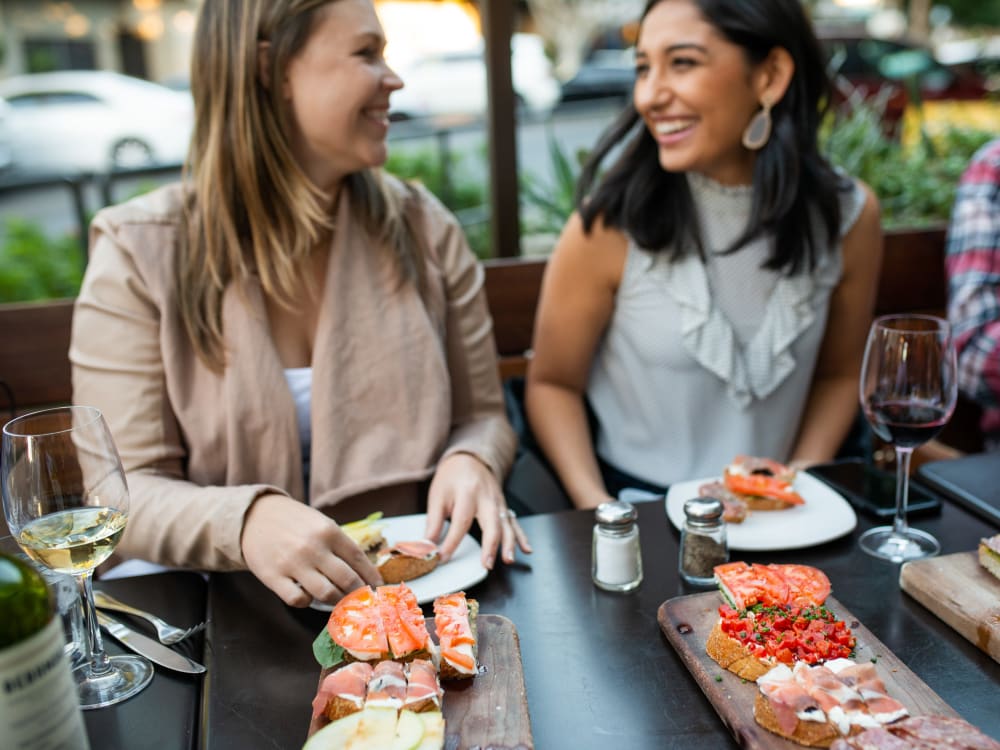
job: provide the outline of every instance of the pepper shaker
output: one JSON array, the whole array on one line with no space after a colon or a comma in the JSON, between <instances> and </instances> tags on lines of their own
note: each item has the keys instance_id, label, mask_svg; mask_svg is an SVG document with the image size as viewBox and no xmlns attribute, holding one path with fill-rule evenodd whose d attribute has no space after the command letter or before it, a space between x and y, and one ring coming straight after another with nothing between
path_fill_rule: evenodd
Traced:
<instances>
[{"instance_id":1,"label":"pepper shaker","mask_svg":"<svg viewBox=\"0 0 1000 750\"><path fill-rule=\"evenodd\" d=\"M687 583L698 586L710 586L714 584L713 568L727 562L729 558L722 501L711 497L699 497L687 500L684 504L685 522L681 532L679 563L679 573Z\"/></svg>"},{"instance_id":2,"label":"pepper shaker","mask_svg":"<svg viewBox=\"0 0 1000 750\"><path fill-rule=\"evenodd\" d=\"M642 569L638 528L636 524L637 514L635 507L628 502L616 501L599 504L595 514L596 523L593 530L592 561L592 577L595 585L605 590L619 592L628 592L638 587L642 579Z\"/></svg>"}]
</instances>

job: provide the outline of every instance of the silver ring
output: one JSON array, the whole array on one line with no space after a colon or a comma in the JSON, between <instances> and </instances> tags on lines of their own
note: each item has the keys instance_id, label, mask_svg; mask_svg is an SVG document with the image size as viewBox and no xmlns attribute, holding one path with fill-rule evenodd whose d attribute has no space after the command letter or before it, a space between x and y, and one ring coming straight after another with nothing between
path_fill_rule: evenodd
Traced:
<instances>
[{"instance_id":1,"label":"silver ring","mask_svg":"<svg viewBox=\"0 0 1000 750\"><path fill-rule=\"evenodd\" d=\"M501 520L510 519L516 519L516 513L510 509L503 510L499 512L499 517Z\"/></svg>"}]
</instances>

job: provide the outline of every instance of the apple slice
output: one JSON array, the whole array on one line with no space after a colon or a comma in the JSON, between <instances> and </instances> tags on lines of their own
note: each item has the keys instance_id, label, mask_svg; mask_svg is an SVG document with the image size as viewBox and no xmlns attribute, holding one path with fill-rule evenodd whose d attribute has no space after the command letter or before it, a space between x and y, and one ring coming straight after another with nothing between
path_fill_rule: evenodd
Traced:
<instances>
[{"instance_id":1,"label":"apple slice","mask_svg":"<svg viewBox=\"0 0 1000 750\"><path fill-rule=\"evenodd\" d=\"M423 736L420 742L414 750L440 750L444 747L445 737L445 721L441 712L435 711L433 712L424 712L417 714L421 719L423 723Z\"/></svg>"},{"instance_id":2,"label":"apple slice","mask_svg":"<svg viewBox=\"0 0 1000 750\"><path fill-rule=\"evenodd\" d=\"M424 723L418 714L407 709L400 712L396 726L396 735L390 750L413 750L418 747L424 735Z\"/></svg>"},{"instance_id":3,"label":"apple slice","mask_svg":"<svg viewBox=\"0 0 1000 750\"><path fill-rule=\"evenodd\" d=\"M301 750L340 750L345 747L358 728L363 712L356 712L331 723L311 736Z\"/></svg>"}]
</instances>

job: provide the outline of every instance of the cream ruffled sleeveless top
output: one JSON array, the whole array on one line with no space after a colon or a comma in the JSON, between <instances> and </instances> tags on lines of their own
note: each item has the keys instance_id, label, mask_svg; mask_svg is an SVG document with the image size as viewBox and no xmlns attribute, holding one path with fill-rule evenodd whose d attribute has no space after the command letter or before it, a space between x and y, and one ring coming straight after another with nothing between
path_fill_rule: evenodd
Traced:
<instances>
[{"instance_id":1,"label":"cream ruffled sleeveless top","mask_svg":"<svg viewBox=\"0 0 1000 750\"><path fill-rule=\"evenodd\" d=\"M823 252L814 272L790 277L761 268L769 253L770 241L762 237L730 255L721 254L747 226L752 196L750 186L727 187L690 172L688 178L704 237L707 263L694 254L670 263L664 253L651 253L630 242L615 309L592 366L586 395L598 419L596 450L605 461L635 476L660 485L716 475L739 453L787 460L792 449L826 325L830 296L843 274L840 242L828 249L822 228L816 229ZM841 239L856 221L864 204L864 192L857 183L841 196Z\"/></svg>"}]
</instances>

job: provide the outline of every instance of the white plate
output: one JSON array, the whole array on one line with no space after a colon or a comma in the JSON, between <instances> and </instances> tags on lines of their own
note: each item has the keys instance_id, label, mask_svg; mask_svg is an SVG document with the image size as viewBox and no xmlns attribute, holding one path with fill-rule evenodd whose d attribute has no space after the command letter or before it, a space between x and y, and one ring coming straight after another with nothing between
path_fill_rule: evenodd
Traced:
<instances>
[{"instance_id":1,"label":"white plate","mask_svg":"<svg viewBox=\"0 0 1000 750\"><path fill-rule=\"evenodd\" d=\"M480 544L467 533L450 560L446 563L442 564L426 575L406 582L408 587L413 591L420 604L430 602L439 596L450 594L470 587L484 579L488 571L482 565ZM426 513L405 516L385 517L378 522L384 524L383 535L390 546L399 541L410 541L424 538L426 523ZM315 600L311 606L315 609L326 611L332 610L332 606Z\"/></svg>"},{"instance_id":2,"label":"white plate","mask_svg":"<svg viewBox=\"0 0 1000 750\"><path fill-rule=\"evenodd\" d=\"M748 551L778 550L802 548L832 540L851 532L857 524L857 517L852 507L842 496L820 480L801 470L796 476L793 487L806 500L804 505L778 511L751 511L743 523L727 525L727 538L730 549ZM684 525L683 505L686 500L698 496L698 487L719 478L707 478L677 483L670 486L666 500L666 512L672 524L679 529Z\"/></svg>"}]
</instances>

